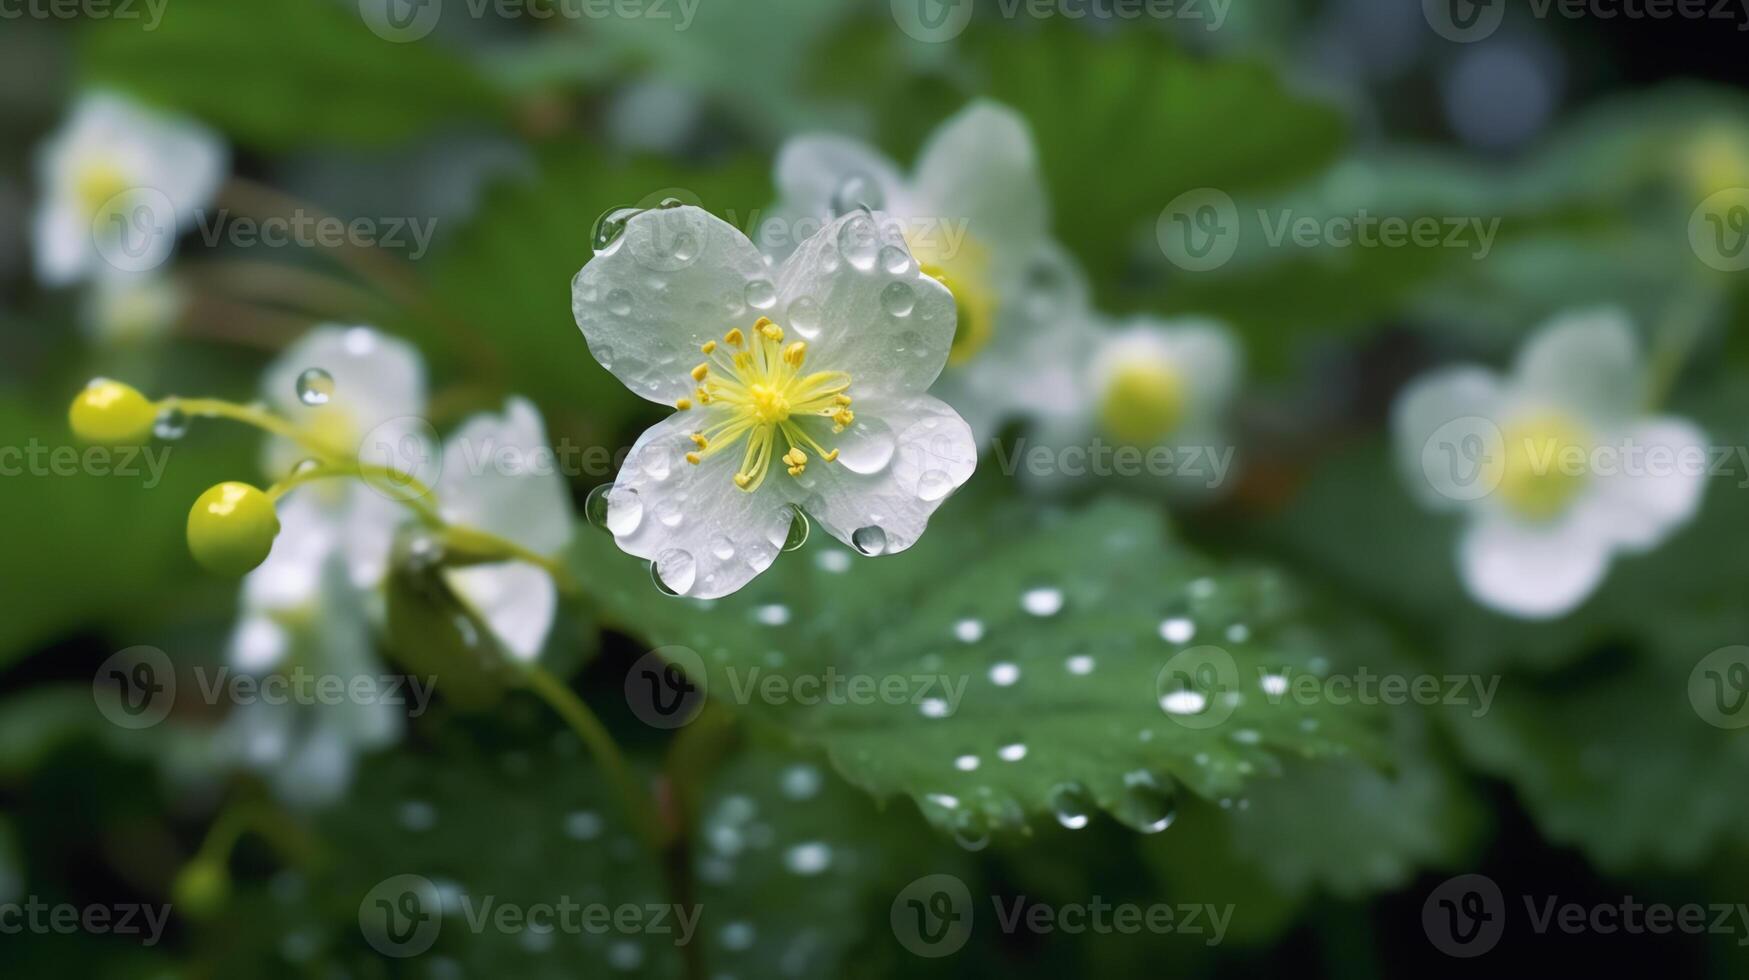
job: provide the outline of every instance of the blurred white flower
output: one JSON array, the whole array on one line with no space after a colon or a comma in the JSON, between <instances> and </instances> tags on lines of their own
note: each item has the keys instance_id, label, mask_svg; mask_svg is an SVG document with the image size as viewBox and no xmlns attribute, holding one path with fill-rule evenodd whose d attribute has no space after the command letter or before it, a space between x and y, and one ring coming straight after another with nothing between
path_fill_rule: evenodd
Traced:
<instances>
[{"instance_id":1,"label":"blurred white flower","mask_svg":"<svg viewBox=\"0 0 1749 980\"><path fill-rule=\"evenodd\" d=\"M830 222L774 269L739 230L695 207L642 211L578 273L573 284L573 312L594 356L635 393L679 410L638 438L608 497L607 525L624 551L654 561L658 578L675 593L712 598L736 591L773 562L800 508L836 538L869 555L897 552L914 544L936 507L971 476L977 451L967 424L948 405L925 393L947 360L955 325L954 298L938 281L924 274L884 214L855 211Z\"/></svg>"},{"instance_id":2,"label":"blurred white flower","mask_svg":"<svg viewBox=\"0 0 1749 980\"><path fill-rule=\"evenodd\" d=\"M1031 134L1023 118L1005 106L979 100L942 124L928 139L909 178L873 147L834 134L793 137L781 148L773 175L781 198L755 232L763 249L780 259L796 246L798 234L863 206L892 216L924 272L945 284L954 295L959 319L946 371L935 391L968 421L980 445L1009 417L1050 410L1047 403L1056 389L1034 383L1075 341L1063 336L1087 302L1084 276L1048 233L1048 205Z\"/></svg>"},{"instance_id":3,"label":"blurred white flower","mask_svg":"<svg viewBox=\"0 0 1749 980\"><path fill-rule=\"evenodd\" d=\"M88 335L99 344L107 346L135 346L150 343L164 336L175 326L187 307L188 297L181 284L171 277L156 272L130 273L115 271L98 275L92 290L86 295L82 321Z\"/></svg>"},{"instance_id":4,"label":"blurred white flower","mask_svg":"<svg viewBox=\"0 0 1749 980\"><path fill-rule=\"evenodd\" d=\"M1073 371L1067 410L1054 411L1040 421L1035 444L1051 448L1055 462L1047 473L1028 465L1027 475L1044 478L1093 476L1137 479L1142 485L1185 496L1205 496L1229 484L1236 454L1227 432L1228 412L1242 382L1242 353L1232 333L1217 322L1198 318L1160 319L1141 315L1111 326L1089 316L1083 352L1057 369Z\"/></svg>"},{"instance_id":5,"label":"blurred white flower","mask_svg":"<svg viewBox=\"0 0 1749 980\"><path fill-rule=\"evenodd\" d=\"M162 114L110 93L92 93L81 98L67 123L38 150L37 168L42 197L33 220L38 276L50 286L66 285L113 268L136 272L150 270L168 258L177 232L190 226L215 195L228 170L228 150L216 135L194 121Z\"/></svg>"},{"instance_id":6,"label":"blurred white flower","mask_svg":"<svg viewBox=\"0 0 1749 980\"><path fill-rule=\"evenodd\" d=\"M565 482L552 463L544 425L536 407L522 398L511 398L502 415L476 414L445 442L442 480L439 486L440 513L446 521L493 533L540 555L553 556L571 540L572 520ZM511 655L524 661L536 658L551 628L557 608L557 588L547 571L527 562L511 561L446 568L443 574L455 593L475 611Z\"/></svg>"},{"instance_id":7,"label":"blurred white flower","mask_svg":"<svg viewBox=\"0 0 1749 980\"><path fill-rule=\"evenodd\" d=\"M1600 584L1616 551L1641 552L1654 548L1695 514L1703 494L1706 435L1686 419L1643 415L1646 379L1634 333L1624 314L1606 310L1564 315L1544 327L1524 345L1508 378L1475 366L1447 369L1415 381L1394 405L1393 429L1399 461L1413 490L1429 509L1467 512L1470 521L1458 548L1459 570L1467 588L1481 604L1523 618L1554 618L1577 606Z\"/></svg>"}]
</instances>

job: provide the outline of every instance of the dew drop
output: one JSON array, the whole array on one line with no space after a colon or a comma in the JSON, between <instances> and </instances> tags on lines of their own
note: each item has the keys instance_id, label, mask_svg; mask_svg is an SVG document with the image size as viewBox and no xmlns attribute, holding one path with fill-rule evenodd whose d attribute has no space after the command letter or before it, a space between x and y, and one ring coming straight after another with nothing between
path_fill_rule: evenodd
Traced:
<instances>
[{"instance_id":1,"label":"dew drop","mask_svg":"<svg viewBox=\"0 0 1749 980\"><path fill-rule=\"evenodd\" d=\"M865 526L855 530L852 535L852 543L859 552L866 556L877 556L885 553L887 546L887 537L885 532L877 526Z\"/></svg>"},{"instance_id":2,"label":"dew drop","mask_svg":"<svg viewBox=\"0 0 1749 980\"><path fill-rule=\"evenodd\" d=\"M1069 657L1065 662L1065 669L1070 673L1077 676L1085 676L1091 673L1095 667L1095 660L1091 655L1083 654L1077 654Z\"/></svg>"},{"instance_id":3,"label":"dew drop","mask_svg":"<svg viewBox=\"0 0 1749 980\"><path fill-rule=\"evenodd\" d=\"M818 793L822 782L821 772L813 766L805 764L796 764L785 771L782 780L783 793L792 800L800 801L810 799Z\"/></svg>"},{"instance_id":4,"label":"dew drop","mask_svg":"<svg viewBox=\"0 0 1749 980\"><path fill-rule=\"evenodd\" d=\"M896 453L896 440L889 425L878 419L858 419L839 438L836 446L840 454L837 462L853 473L866 476L879 473L889 465Z\"/></svg>"},{"instance_id":5,"label":"dew drop","mask_svg":"<svg viewBox=\"0 0 1749 980\"><path fill-rule=\"evenodd\" d=\"M655 516L663 526L671 528L677 527L684 521L685 513L682 507L672 498L664 498L659 500L654 509Z\"/></svg>"},{"instance_id":6,"label":"dew drop","mask_svg":"<svg viewBox=\"0 0 1749 980\"><path fill-rule=\"evenodd\" d=\"M820 332L820 311L817 301L810 296L803 295L790 302L787 310L788 326L804 339L811 340L817 338Z\"/></svg>"},{"instance_id":7,"label":"dew drop","mask_svg":"<svg viewBox=\"0 0 1749 980\"><path fill-rule=\"evenodd\" d=\"M867 216L857 216L845 222L840 229L838 239L839 250L845 259L858 271L871 271L876 265L878 241L877 231L872 221Z\"/></svg>"},{"instance_id":8,"label":"dew drop","mask_svg":"<svg viewBox=\"0 0 1749 980\"><path fill-rule=\"evenodd\" d=\"M954 760L954 767L961 772L973 772L980 767L981 761L977 755L970 753L960 753Z\"/></svg>"},{"instance_id":9,"label":"dew drop","mask_svg":"<svg viewBox=\"0 0 1749 980\"><path fill-rule=\"evenodd\" d=\"M899 275L907 273L911 269L912 258L906 250L895 245L887 245L882 248L879 254L882 268L890 274Z\"/></svg>"},{"instance_id":10,"label":"dew drop","mask_svg":"<svg viewBox=\"0 0 1749 980\"><path fill-rule=\"evenodd\" d=\"M735 545L727 536L719 535L713 539L710 547L713 557L720 561L727 561L733 558L735 554Z\"/></svg>"},{"instance_id":11,"label":"dew drop","mask_svg":"<svg viewBox=\"0 0 1749 980\"><path fill-rule=\"evenodd\" d=\"M804 512L799 509L795 509L780 549L785 552L792 552L801 548L806 542L809 536L811 528L810 520Z\"/></svg>"},{"instance_id":12,"label":"dew drop","mask_svg":"<svg viewBox=\"0 0 1749 980\"><path fill-rule=\"evenodd\" d=\"M1208 699L1204 693L1188 688L1174 690L1160 696L1159 703L1162 710L1169 714L1183 716L1196 715L1204 711L1208 704Z\"/></svg>"},{"instance_id":13,"label":"dew drop","mask_svg":"<svg viewBox=\"0 0 1749 980\"><path fill-rule=\"evenodd\" d=\"M782 626L790 623L791 613L789 607L779 603L772 603L759 606L754 610L754 620L762 625L773 626Z\"/></svg>"},{"instance_id":14,"label":"dew drop","mask_svg":"<svg viewBox=\"0 0 1749 980\"><path fill-rule=\"evenodd\" d=\"M1011 740L998 748L998 757L1006 762L1017 762L1023 760L1028 753L1028 748L1024 743L1017 740Z\"/></svg>"},{"instance_id":15,"label":"dew drop","mask_svg":"<svg viewBox=\"0 0 1749 980\"><path fill-rule=\"evenodd\" d=\"M745 299L747 306L757 310L768 310L776 304L776 292L772 283L768 280L758 279L748 283L745 288Z\"/></svg>"},{"instance_id":16,"label":"dew drop","mask_svg":"<svg viewBox=\"0 0 1749 980\"><path fill-rule=\"evenodd\" d=\"M1263 675L1260 679L1260 688L1266 695L1279 696L1286 692L1288 685L1287 677L1282 674L1270 673Z\"/></svg>"},{"instance_id":17,"label":"dew drop","mask_svg":"<svg viewBox=\"0 0 1749 980\"><path fill-rule=\"evenodd\" d=\"M643 209L626 207L608 209L597 220L593 228L591 238L592 249L597 256L610 254L617 249L622 240L628 221Z\"/></svg>"},{"instance_id":18,"label":"dew drop","mask_svg":"<svg viewBox=\"0 0 1749 980\"><path fill-rule=\"evenodd\" d=\"M855 172L846 176L834 190L830 204L834 216L842 216L858 209L878 210L884 207L884 195L878 182L867 173Z\"/></svg>"},{"instance_id":19,"label":"dew drop","mask_svg":"<svg viewBox=\"0 0 1749 980\"><path fill-rule=\"evenodd\" d=\"M891 316L900 318L909 316L915 306L916 296L911 286L901 281L895 281L888 284L881 293L880 300L883 309Z\"/></svg>"},{"instance_id":20,"label":"dew drop","mask_svg":"<svg viewBox=\"0 0 1749 980\"><path fill-rule=\"evenodd\" d=\"M1050 617L1060 612L1064 604L1064 594L1060 589L1049 586L1039 586L1027 590L1022 594L1021 601L1022 608L1031 615L1041 617Z\"/></svg>"},{"instance_id":21,"label":"dew drop","mask_svg":"<svg viewBox=\"0 0 1749 980\"><path fill-rule=\"evenodd\" d=\"M631 294L623 288L617 288L612 290L606 295L605 300L609 312L616 316L626 316L631 312L632 300Z\"/></svg>"},{"instance_id":22,"label":"dew drop","mask_svg":"<svg viewBox=\"0 0 1749 980\"><path fill-rule=\"evenodd\" d=\"M1177 813L1176 796L1169 786L1161 786L1147 772L1136 772L1125 777L1126 789L1113 815L1125 825L1143 833L1156 833L1165 829L1175 820Z\"/></svg>"},{"instance_id":23,"label":"dew drop","mask_svg":"<svg viewBox=\"0 0 1749 980\"><path fill-rule=\"evenodd\" d=\"M752 924L742 920L738 920L725 924L719 935L719 940L724 949L735 952L744 951L752 947L756 939L756 932Z\"/></svg>"},{"instance_id":24,"label":"dew drop","mask_svg":"<svg viewBox=\"0 0 1749 980\"><path fill-rule=\"evenodd\" d=\"M596 838L602 830L603 822L597 814L589 811L577 811L570 814L565 818L564 827L567 836L577 841L587 841Z\"/></svg>"},{"instance_id":25,"label":"dew drop","mask_svg":"<svg viewBox=\"0 0 1749 980\"><path fill-rule=\"evenodd\" d=\"M988 675L991 682L1000 687L1009 687L1016 683L1020 676L1020 668L1012 662L1000 662L991 667Z\"/></svg>"},{"instance_id":26,"label":"dew drop","mask_svg":"<svg viewBox=\"0 0 1749 980\"><path fill-rule=\"evenodd\" d=\"M163 440L176 440L185 436L189 428L190 420L188 414L177 407L166 407L156 417L153 427L153 432L156 437Z\"/></svg>"},{"instance_id":27,"label":"dew drop","mask_svg":"<svg viewBox=\"0 0 1749 980\"><path fill-rule=\"evenodd\" d=\"M1090 795L1084 787L1077 783L1070 782L1059 784L1053 788L1050 795L1050 805L1054 815L1060 825L1067 829L1078 830L1088 826L1094 805Z\"/></svg>"},{"instance_id":28,"label":"dew drop","mask_svg":"<svg viewBox=\"0 0 1749 980\"><path fill-rule=\"evenodd\" d=\"M319 367L312 367L303 371L298 377L296 383L296 394L301 403L308 406L319 406L327 404L331 399L335 389L334 379L328 371Z\"/></svg>"},{"instance_id":29,"label":"dew drop","mask_svg":"<svg viewBox=\"0 0 1749 980\"><path fill-rule=\"evenodd\" d=\"M653 579L659 590L670 595L679 595L690 591L695 581L697 568L695 558L688 552L681 549L669 549L660 553L651 567Z\"/></svg>"},{"instance_id":30,"label":"dew drop","mask_svg":"<svg viewBox=\"0 0 1749 980\"><path fill-rule=\"evenodd\" d=\"M979 619L967 617L959 620L954 624L953 631L956 638L964 643L970 644L978 642L985 634L985 626Z\"/></svg>"},{"instance_id":31,"label":"dew drop","mask_svg":"<svg viewBox=\"0 0 1749 980\"><path fill-rule=\"evenodd\" d=\"M919 711L924 717L935 719L947 717L950 713L949 705L943 698L924 698L919 704Z\"/></svg>"},{"instance_id":32,"label":"dew drop","mask_svg":"<svg viewBox=\"0 0 1749 980\"><path fill-rule=\"evenodd\" d=\"M643 507L637 491L629 487L622 487L612 484L602 484L592 489L586 499L584 509L587 520L594 526L604 528L617 536L628 534L635 530L642 521Z\"/></svg>"}]
</instances>

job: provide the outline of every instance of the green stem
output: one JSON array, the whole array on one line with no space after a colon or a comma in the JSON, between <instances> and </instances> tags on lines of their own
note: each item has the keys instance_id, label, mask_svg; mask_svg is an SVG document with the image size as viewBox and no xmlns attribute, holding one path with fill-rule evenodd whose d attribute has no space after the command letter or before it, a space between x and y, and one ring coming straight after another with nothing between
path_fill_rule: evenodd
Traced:
<instances>
[{"instance_id":1,"label":"green stem","mask_svg":"<svg viewBox=\"0 0 1749 980\"><path fill-rule=\"evenodd\" d=\"M640 790L616 742L591 709L565 684L537 663L524 667L529 689L543 699L583 741L605 772L620 798L625 815L659 861L666 844L667 833L648 794Z\"/></svg>"}]
</instances>

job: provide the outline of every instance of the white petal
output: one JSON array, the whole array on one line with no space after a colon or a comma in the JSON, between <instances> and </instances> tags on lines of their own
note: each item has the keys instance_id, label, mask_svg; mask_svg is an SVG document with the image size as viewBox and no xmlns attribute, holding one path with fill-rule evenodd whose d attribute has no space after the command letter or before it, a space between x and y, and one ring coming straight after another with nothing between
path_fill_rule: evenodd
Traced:
<instances>
[{"instance_id":1,"label":"white petal","mask_svg":"<svg viewBox=\"0 0 1749 980\"><path fill-rule=\"evenodd\" d=\"M860 141L836 135L815 133L791 138L780 148L774 169L774 180L783 210L796 216L829 220L840 205L857 206L865 203L872 208L906 213L901 206L910 199L903 180L893 162ZM870 183L872 194L857 194L857 188L845 186L852 178ZM847 191L856 199L838 200ZM799 241L791 241L788 250L792 250Z\"/></svg>"},{"instance_id":2,"label":"white petal","mask_svg":"<svg viewBox=\"0 0 1749 980\"><path fill-rule=\"evenodd\" d=\"M1546 619L1560 616L1583 602L1605 578L1612 548L1607 531L1576 507L1567 519L1548 525L1525 524L1496 514L1481 515L1466 531L1459 545L1459 570L1469 591L1480 602L1499 611L1526 619Z\"/></svg>"},{"instance_id":3,"label":"white petal","mask_svg":"<svg viewBox=\"0 0 1749 980\"><path fill-rule=\"evenodd\" d=\"M737 488L732 479L741 461L744 442L704 459L698 466L685 461L684 454L695 449L689 435L706 421L693 410L676 413L644 432L628 456L609 497L607 524L621 550L655 562L669 589L697 598L714 598L733 593L771 565L786 538L793 519L793 508L774 487L788 478L777 460L760 489L750 493Z\"/></svg>"},{"instance_id":4,"label":"white petal","mask_svg":"<svg viewBox=\"0 0 1749 980\"><path fill-rule=\"evenodd\" d=\"M897 227L886 214L857 212L839 218L808 241L784 263L778 273L778 307L770 316L791 335L809 341L808 365L815 370L848 371L852 377L850 394L858 400L875 395L920 394L928 389L944 367L956 325L954 298L947 288L921 272Z\"/></svg>"},{"instance_id":5,"label":"white petal","mask_svg":"<svg viewBox=\"0 0 1749 980\"><path fill-rule=\"evenodd\" d=\"M75 208L51 199L43 202L34 213L33 228L37 275L44 284L52 287L68 285L90 272L99 263L90 223Z\"/></svg>"},{"instance_id":6,"label":"white petal","mask_svg":"<svg viewBox=\"0 0 1749 980\"><path fill-rule=\"evenodd\" d=\"M770 479L784 480L785 492L831 535L865 554L888 554L906 550L921 536L931 515L950 494L969 479L976 466L977 447L969 427L947 404L928 395L858 403L857 426L826 443L840 449L839 461L828 465L814 459L799 478L776 473Z\"/></svg>"},{"instance_id":7,"label":"white petal","mask_svg":"<svg viewBox=\"0 0 1749 980\"><path fill-rule=\"evenodd\" d=\"M314 608L320 597L330 561L340 546L341 532L336 510L321 499L320 487L305 487L289 494L276 505L280 528L267 558L243 579L244 608L279 613L291 613Z\"/></svg>"},{"instance_id":8,"label":"white petal","mask_svg":"<svg viewBox=\"0 0 1749 980\"><path fill-rule=\"evenodd\" d=\"M1093 312L1080 305L1056 311L1054 302L1045 307L1052 312L1044 316L1028 315L1026 303L1006 306L999 312L996 332L989 345L963 364L949 366L929 392L952 406L970 426L980 447L986 446L1010 417L1053 418L1077 415L1076 430L1091 424L1086 410L1095 397L1089 387L1085 352L1093 349L1100 337Z\"/></svg>"},{"instance_id":9,"label":"white petal","mask_svg":"<svg viewBox=\"0 0 1749 980\"><path fill-rule=\"evenodd\" d=\"M1481 368L1455 367L1425 375L1410 383L1399 395L1392 408L1393 440L1401 473L1409 488L1425 506L1438 510L1453 510L1485 495L1493 488L1486 485L1480 463L1502 451L1497 416L1501 409L1503 387L1497 375Z\"/></svg>"},{"instance_id":10,"label":"white petal","mask_svg":"<svg viewBox=\"0 0 1749 980\"><path fill-rule=\"evenodd\" d=\"M502 415L480 414L471 418L446 440L439 489L440 512L445 520L492 532L540 554L554 554L569 543L572 523L567 491L556 465L540 415L528 400L512 397Z\"/></svg>"},{"instance_id":11,"label":"white petal","mask_svg":"<svg viewBox=\"0 0 1749 980\"><path fill-rule=\"evenodd\" d=\"M1048 213L1035 147L1026 121L1011 109L989 101L978 101L964 109L938 127L920 154L916 168L915 189L922 215L908 214L904 217L966 223L962 230L991 250L996 261L1004 265L1008 256L1026 256L1047 231Z\"/></svg>"},{"instance_id":12,"label":"white petal","mask_svg":"<svg viewBox=\"0 0 1749 980\"><path fill-rule=\"evenodd\" d=\"M350 584L354 589L369 590L381 583L387 574L396 530L410 519L410 513L403 502L380 491L375 485L366 483L342 487L344 494L339 519L343 534L342 547Z\"/></svg>"},{"instance_id":13,"label":"white petal","mask_svg":"<svg viewBox=\"0 0 1749 980\"><path fill-rule=\"evenodd\" d=\"M1588 423L1605 426L1626 421L1641 404L1644 379L1638 344L1627 315L1619 310L1606 309L1564 315L1543 326L1524 346L1516 359L1512 381L1516 401L1579 412Z\"/></svg>"},{"instance_id":14,"label":"white petal","mask_svg":"<svg viewBox=\"0 0 1749 980\"><path fill-rule=\"evenodd\" d=\"M1705 487L1709 461L1706 434L1687 420L1671 417L1641 420L1627 430L1619 444L1641 452L1640 463L1629 460L1619 471L1599 476L1596 497L1597 505L1607 510L1606 522L1619 546L1637 551L1656 547L1673 531L1690 521L1698 510Z\"/></svg>"},{"instance_id":15,"label":"white petal","mask_svg":"<svg viewBox=\"0 0 1749 980\"><path fill-rule=\"evenodd\" d=\"M557 606L557 592L551 577L541 568L522 562L501 563L450 568L444 572L447 583L483 620L508 653L520 660L531 661L537 657L551 629Z\"/></svg>"},{"instance_id":16,"label":"white petal","mask_svg":"<svg viewBox=\"0 0 1749 980\"><path fill-rule=\"evenodd\" d=\"M694 206L649 209L630 219L618 241L589 260L572 282L572 310L593 357L638 395L668 405L691 394L695 385L688 372L701 360L700 346L739 326L744 331L772 306L772 273L756 248L738 229Z\"/></svg>"},{"instance_id":17,"label":"white petal","mask_svg":"<svg viewBox=\"0 0 1749 980\"><path fill-rule=\"evenodd\" d=\"M365 326L322 325L311 330L279 355L263 374L262 396L274 409L299 424L307 424L325 411L343 410L362 433L389 419L422 414L428 397L423 362L415 346ZM310 368L325 370L332 377L335 387L328 402L319 406L308 405L300 398L298 380Z\"/></svg>"}]
</instances>

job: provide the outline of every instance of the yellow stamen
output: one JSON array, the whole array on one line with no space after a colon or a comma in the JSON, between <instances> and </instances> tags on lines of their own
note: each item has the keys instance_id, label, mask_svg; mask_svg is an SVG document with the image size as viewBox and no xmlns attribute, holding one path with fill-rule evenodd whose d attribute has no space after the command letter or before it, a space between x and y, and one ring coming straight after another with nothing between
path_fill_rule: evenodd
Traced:
<instances>
[{"instance_id":1,"label":"yellow stamen","mask_svg":"<svg viewBox=\"0 0 1749 980\"><path fill-rule=\"evenodd\" d=\"M692 440L700 449L708 448L708 440L702 433L694 433L690 435Z\"/></svg>"},{"instance_id":2,"label":"yellow stamen","mask_svg":"<svg viewBox=\"0 0 1749 980\"><path fill-rule=\"evenodd\" d=\"M708 376L708 365L701 363L691 370L691 377L696 381L702 382Z\"/></svg>"},{"instance_id":3,"label":"yellow stamen","mask_svg":"<svg viewBox=\"0 0 1749 980\"><path fill-rule=\"evenodd\" d=\"M684 457L687 462L693 465L698 465L701 461L702 458L699 453L693 452L688 452Z\"/></svg>"},{"instance_id":4,"label":"yellow stamen","mask_svg":"<svg viewBox=\"0 0 1749 980\"><path fill-rule=\"evenodd\" d=\"M675 400L675 409L683 411L692 408L692 403L690 399L683 397Z\"/></svg>"},{"instance_id":5,"label":"yellow stamen","mask_svg":"<svg viewBox=\"0 0 1749 980\"><path fill-rule=\"evenodd\" d=\"M701 352L707 355L713 354L717 346L716 341L712 340L704 343L701 347Z\"/></svg>"},{"instance_id":6,"label":"yellow stamen","mask_svg":"<svg viewBox=\"0 0 1749 980\"><path fill-rule=\"evenodd\" d=\"M800 368L804 360L808 344L802 341L797 341L790 344L784 351L783 357L784 361L794 367Z\"/></svg>"},{"instance_id":7,"label":"yellow stamen","mask_svg":"<svg viewBox=\"0 0 1749 980\"><path fill-rule=\"evenodd\" d=\"M733 328L724 335L724 340L732 346L739 347L744 343L745 338L739 328Z\"/></svg>"}]
</instances>

